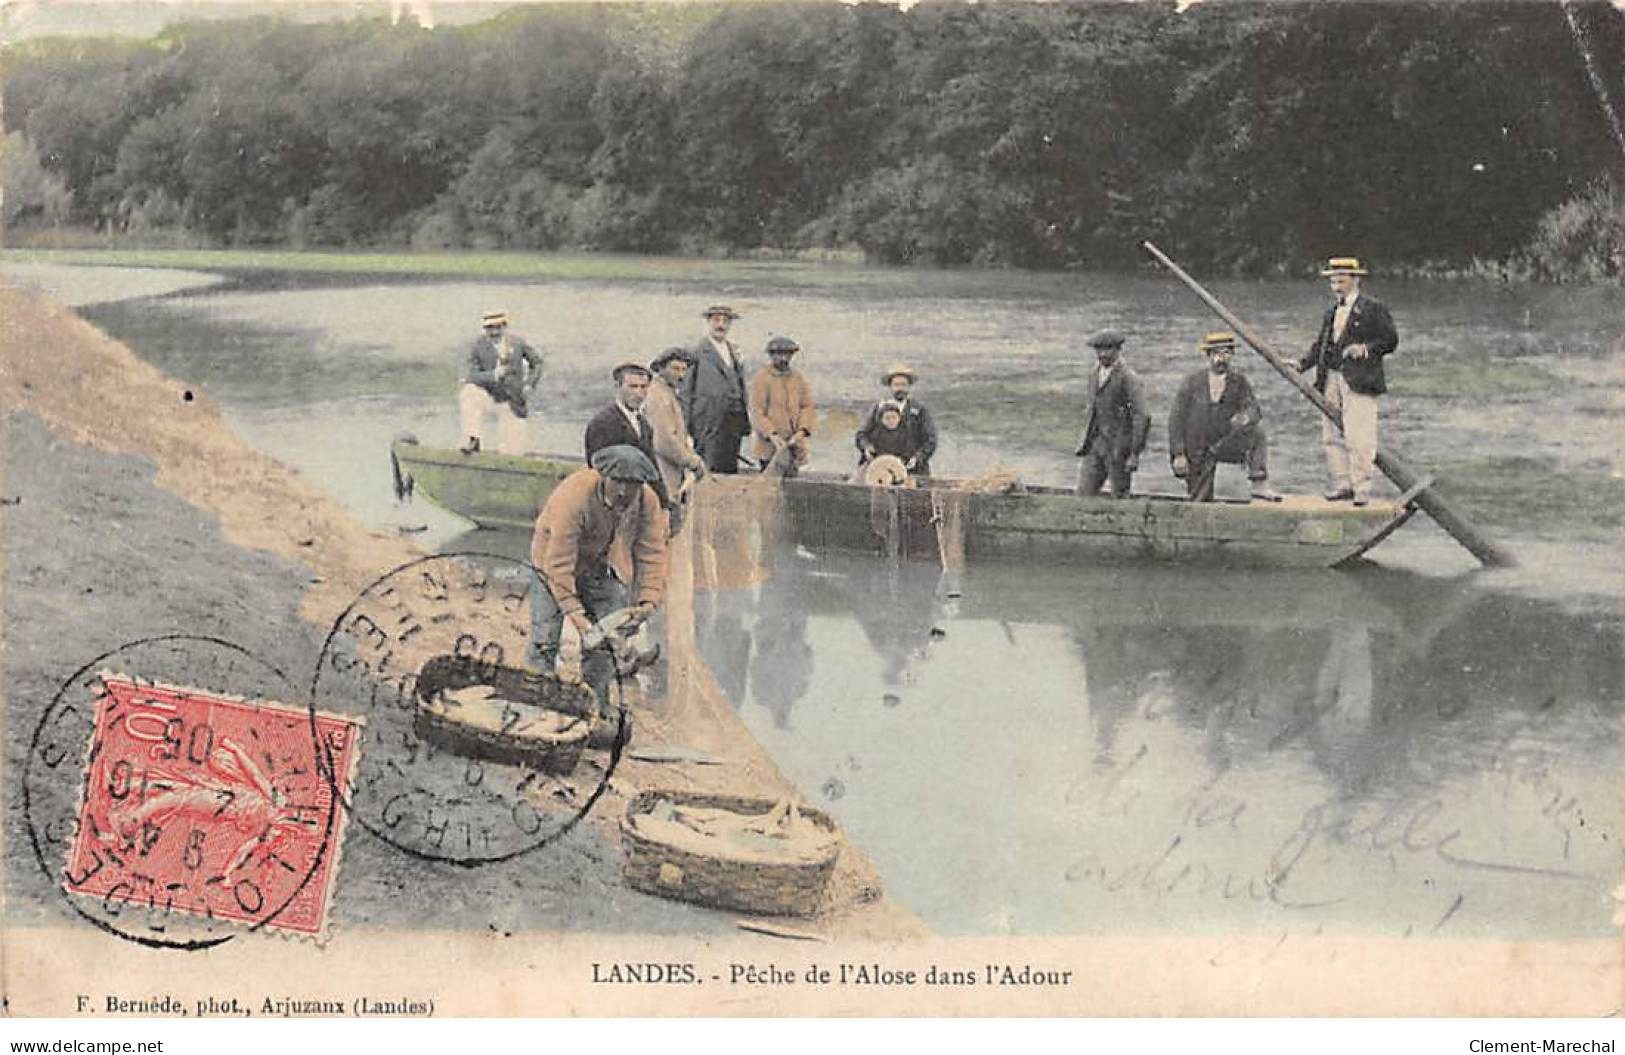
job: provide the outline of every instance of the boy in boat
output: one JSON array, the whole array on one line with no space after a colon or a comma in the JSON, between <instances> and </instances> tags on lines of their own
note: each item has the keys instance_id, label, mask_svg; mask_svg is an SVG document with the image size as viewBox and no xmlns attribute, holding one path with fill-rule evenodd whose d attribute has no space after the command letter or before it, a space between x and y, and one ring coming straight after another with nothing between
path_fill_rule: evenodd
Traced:
<instances>
[{"instance_id":1,"label":"boy in boat","mask_svg":"<svg viewBox=\"0 0 1625 1055\"><path fill-rule=\"evenodd\" d=\"M1174 475L1185 480L1190 501L1212 502L1217 465L1222 462L1245 465L1253 500L1279 502L1283 497L1268 486L1267 439L1261 423L1262 412L1246 378L1229 367L1237 341L1228 331L1205 334L1199 347L1208 359L1207 368L1187 375L1178 392L1169 416L1169 450Z\"/></svg>"},{"instance_id":2,"label":"boy in boat","mask_svg":"<svg viewBox=\"0 0 1625 1055\"><path fill-rule=\"evenodd\" d=\"M493 414L497 417L496 450L505 454L522 454L527 446L526 436L529 405L542 376L543 360L542 355L522 338L508 331L508 317L504 311L487 312L482 319L482 334L469 345L463 357L462 382L459 391L459 416L464 442L460 449L465 455L481 451L486 420Z\"/></svg>"},{"instance_id":3,"label":"boy in boat","mask_svg":"<svg viewBox=\"0 0 1625 1055\"><path fill-rule=\"evenodd\" d=\"M809 441L816 415L811 387L803 375L791 367L791 360L800 347L792 338L779 336L769 340L765 350L771 362L752 377L749 389L749 411L755 438L755 453L764 473L771 472L786 478L796 476L810 455Z\"/></svg>"},{"instance_id":4,"label":"boy in boat","mask_svg":"<svg viewBox=\"0 0 1625 1055\"><path fill-rule=\"evenodd\" d=\"M1325 497L1331 501L1352 501L1357 507L1369 504L1378 439L1377 398L1386 391L1383 359L1398 347L1398 334L1387 306L1360 291L1360 278L1368 273L1356 257L1331 258L1319 274L1327 278L1335 300L1325 311L1316 340L1297 365L1300 372L1316 367L1315 384L1331 407L1341 412L1341 429L1328 418L1322 420L1322 437L1330 483Z\"/></svg>"},{"instance_id":5,"label":"boy in boat","mask_svg":"<svg viewBox=\"0 0 1625 1055\"><path fill-rule=\"evenodd\" d=\"M1120 359L1124 336L1116 330L1104 329L1091 336L1087 342L1097 353L1098 366L1089 373L1085 390L1083 434L1075 453L1081 460L1078 488L1079 496L1096 496L1109 479L1112 498L1128 498L1132 479L1147 441L1152 418L1146 410L1142 384L1136 374Z\"/></svg>"},{"instance_id":6,"label":"boy in boat","mask_svg":"<svg viewBox=\"0 0 1625 1055\"><path fill-rule=\"evenodd\" d=\"M904 438L898 456L911 476L930 477L930 460L937 446L938 436L929 411L912 397L912 387L917 379L915 372L902 363L893 363L882 376L881 383L889 389L891 397L877 403L854 438L860 455L859 467L869 464L878 454L873 437L879 428L884 410L888 405L896 407L901 417Z\"/></svg>"},{"instance_id":7,"label":"boy in boat","mask_svg":"<svg viewBox=\"0 0 1625 1055\"><path fill-rule=\"evenodd\" d=\"M638 601L623 632L629 632L650 616L663 598L667 574L668 517L652 484L660 478L653 464L639 448L621 443L596 451L590 464L566 477L549 495L536 521L529 556L542 581L532 592L532 627L528 659L535 670L553 670L565 621L584 636L597 621L629 605L629 587ZM598 648L584 657L582 675L597 696L600 721L593 743L602 744L603 729L612 737L616 727L607 705L607 690L614 662L606 650Z\"/></svg>"}]
</instances>

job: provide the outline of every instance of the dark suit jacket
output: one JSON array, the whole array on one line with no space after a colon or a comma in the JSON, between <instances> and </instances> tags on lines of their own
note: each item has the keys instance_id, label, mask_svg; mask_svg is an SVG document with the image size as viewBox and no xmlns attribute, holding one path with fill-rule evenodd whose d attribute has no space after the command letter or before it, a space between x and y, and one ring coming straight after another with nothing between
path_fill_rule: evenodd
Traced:
<instances>
[{"instance_id":1,"label":"dark suit jacket","mask_svg":"<svg viewBox=\"0 0 1625 1055\"><path fill-rule=\"evenodd\" d=\"M659 465L655 458L652 425L640 415L639 428L635 433L630 422L617 404L613 403L596 414L585 430L584 444L586 457L589 463L596 452L606 447L623 444L637 447L648 456L652 464ZM670 506L669 494L662 480L652 485L663 506Z\"/></svg>"},{"instance_id":2,"label":"dark suit jacket","mask_svg":"<svg viewBox=\"0 0 1625 1055\"><path fill-rule=\"evenodd\" d=\"M1170 411L1168 426L1170 459L1184 454L1192 463L1204 460L1208 450L1226 437L1236 427L1231 424L1232 417L1239 412L1247 412L1250 427L1256 427L1261 421L1261 410L1246 377L1233 371L1227 375L1225 389L1218 403L1214 403L1209 399L1208 384L1209 370L1203 369L1187 376L1182 383Z\"/></svg>"},{"instance_id":3,"label":"dark suit jacket","mask_svg":"<svg viewBox=\"0 0 1625 1055\"><path fill-rule=\"evenodd\" d=\"M885 431L881 422L883 408L894 401L884 399L874 405L864 423L855 435L855 442L861 456L867 443L876 447L877 453L895 453L906 462L912 458L915 462L914 475L930 476L930 462L938 443L938 434L929 411L911 397L904 406L898 432L901 436L892 435L887 444L900 450L880 450L873 437Z\"/></svg>"},{"instance_id":4,"label":"dark suit jacket","mask_svg":"<svg viewBox=\"0 0 1625 1055\"><path fill-rule=\"evenodd\" d=\"M1340 370L1351 390L1370 395L1379 395L1386 391L1383 359L1398 347L1397 330L1388 309L1379 301L1361 292L1352 306L1341 339L1332 339L1336 306L1335 302L1327 308L1316 340L1298 364L1300 372L1312 366L1316 368L1315 386L1324 392L1330 370ZM1352 344L1365 344L1369 354L1365 359L1345 359L1342 351Z\"/></svg>"},{"instance_id":5,"label":"dark suit jacket","mask_svg":"<svg viewBox=\"0 0 1625 1055\"><path fill-rule=\"evenodd\" d=\"M737 347L729 342L740 365L737 369L723 360L707 336L690 348L697 359L686 376L679 397L691 436L699 443L721 429L730 412L736 412L741 435L748 430L747 389L743 368L743 359Z\"/></svg>"},{"instance_id":6,"label":"dark suit jacket","mask_svg":"<svg viewBox=\"0 0 1625 1055\"><path fill-rule=\"evenodd\" d=\"M1142 382L1128 367L1119 362L1112 371L1104 387L1100 386L1098 365L1089 371L1085 391L1083 432L1074 454L1082 456L1094 450L1103 450L1110 459L1121 459L1140 454L1146 446L1151 420L1145 404Z\"/></svg>"}]
</instances>

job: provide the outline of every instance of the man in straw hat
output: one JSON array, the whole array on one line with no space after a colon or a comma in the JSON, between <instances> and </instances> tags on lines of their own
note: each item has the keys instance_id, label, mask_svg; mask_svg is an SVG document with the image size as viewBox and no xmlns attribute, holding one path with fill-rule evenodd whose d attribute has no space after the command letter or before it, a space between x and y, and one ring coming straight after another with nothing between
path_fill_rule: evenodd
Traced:
<instances>
[{"instance_id":1,"label":"man in straw hat","mask_svg":"<svg viewBox=\"0 0 1625 1055\"><path fill-rule=\"evenodd\" d=\"M691 482L705 476L706 464L697 452L687 428L679 396L695 355L688 349L675 346L666 349L649 364L654 376L643 405L643 415L651 428L655 463L671 501L668 509L673 537L681 530L688 490Z\"/></svg>"},{"instance_id":2,"label":"man in straw hat","mask_svg":"<svg viewBox=\"0 0 1625 1055\"><path fill-rule=\"evenodd\" d=\"M1150 416L1146 409L1142 385L1136 374L1120 359L1125 337L1117 330L1103 329L1092 335L1087 342L1097 353L1097 367L1089 372L1085 388L1083 433L1075 454L1082 459L1077 493L1084 496L1096 496L1109 479L1113 498L1128 498L1132 479L1149 434Z\"/></svg>"},{"instance_id":3,"label":"man in straw hat","mask_svg":"<svg viewBox=\"0 0 1625 1055\"><path fill-rule=\"evenodd\" d=\"M462 381L459 391L460 430L464 441L460 451L468 455L482 449L485 423L493 413L497 419L496 450L506 454L522 454L527 447L526 424L531 402L542 375L543 359L540 353L519 336L508 331L508 315L501 311L486 312L482 319L482 334L471 342L463 357Z\"/></svg>"},{"instance_id":4,"label":"man in straw hat","mask_svg":"<svg viewBox=\"0 0 1625 1055\"><path fill-rule=\"evenodd\" d=\"M860 454L860 465L866 464L877 455L875 437L881 426L881 418L888 405L895 406L900 416L904 437L903 450L899 453L910 476L930 476L930 460L937 447L938 435L929 411L912 396L912 388L918 376L911 368L901 363L893 363L881 376L881 383L889 389L889 398L881 400L871 410L864 424L856 433L855 442Z\"/></svg>"},{"instance_id":5,"label":"man in straw hat","mask_svg":"<svg viewBox=\"0 0 1625 1055\"><path fill-rule=\"evenodd\" d=\"M1386 391L1383 359L1398 347L1398 335L1390 313L1382 303L1360 292L1360 279L1368 273L1356 257L1332 257L1320 272L1329 282L1335 301L1327 307L1316 339L1298 365L1300 372L1316 367L1315 384L1330 405L1341 411L1342 431L1328 419L1322 421L1322 438L1330 480L1326 498L1332 501L1352 500L1357 507L1369 504L1378 442L1377 397Z\"/></svg>"},{"instance_id":6,"label":"man in straw hat","mask_svg":"<svg viewBox=\"0 0 1625 1055\"><path fill-rule=\"evenodd\" d=\"M1190 501L1213 501L1217 465L1223 462L1244 465L1254 501L1279 502L1282 497L1268 486L1267 439L1261 423L1261 409L1245 376L1229 368L1236 346L1236 337L1228 332L1206 333L1199 347L1208 360L1206 368L1186 376L1176 396L1169 417L1169 449L1174 475L1185 480Z\"/></svg>"},{"instance_id":7,"label":"man in straw hat","mask_svg":"<svg viewBox=\"0 0 1625 1055\"><path fill-rule=\"evenodd\" d=\"M542 582L532 590L532 625L529 659L535 668L550 672L556 663L563 625L568 622L578 634L586 635L595 622L630 605L629 590L636 599L631 621L621 630L628 632L652 614L663 598L667 575L668 519L653 486L659 475L650 459L635 446L621 444L603 448L594 454L590 465L571 473L552 491L536 519L529 557ZM583 660L583 677L597 694L601 717L608 717L607 689L613 666L611 656L597 649Z\"/></svg>"},{"instance_id":8,"label":"man in straw hat","mask_svg":"<svg viewBox=\"0 0 1625 1055\"><path fill-rule=\"evenodd\" d=\"M749 408L755 439L755 453L764 470L786 477L795 476L810 456L809 440L815 423L816 413L811 387L804 376L790 365L792 358L800 349L798 343L789 337L778 336L769 340L765 349L771 364L762 368L752 377L749 390Z\"/></svg>"},{"instance_id":9,"label":"man in straw hat","mask_svg":"<svg viewBox=\"0 0 1625 1055\"><path fill-rule=\"evenodd\" d=\"M686 421L697 451L712 472L727 474L738 473L741 442L750 429L744 366L738 349L727 337L731 324L742 315L725 305L712 305L703 312L708 334L692 347L695 359L682 393L682 403Z\"/></svg>"}]
</instances>

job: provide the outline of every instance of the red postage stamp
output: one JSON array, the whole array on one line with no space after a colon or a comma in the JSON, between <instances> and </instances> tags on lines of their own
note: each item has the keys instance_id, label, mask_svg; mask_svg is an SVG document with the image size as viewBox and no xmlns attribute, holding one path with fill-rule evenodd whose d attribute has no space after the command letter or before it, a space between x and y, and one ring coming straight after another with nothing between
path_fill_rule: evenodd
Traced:
<instances>
[{"instance_id":1,"label":"red postage stamp","mask_svg":"<svg viewBox=\"0 0 1625 1055\"><path fill-rule=\"evenodd\" d=\"M241 699L216 692L147 683L122 675L104 674L77 827L66 861L64 888L72 894L99 899L110 912L120 907L168 917L202 918L308 936L324 934L345 819L324 766L345 780L354 768L360 739L356 721L262 700Z\"/></svg>"}]
</instances>

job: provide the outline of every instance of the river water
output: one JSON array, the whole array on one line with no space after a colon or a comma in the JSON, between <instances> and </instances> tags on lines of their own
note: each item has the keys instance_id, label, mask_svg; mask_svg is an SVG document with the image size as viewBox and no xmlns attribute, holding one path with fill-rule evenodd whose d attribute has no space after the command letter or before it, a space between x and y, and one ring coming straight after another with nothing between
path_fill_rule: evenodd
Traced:
<instances>
[{"instance_id":1,"label":"river water","mask_svg":"<svg viewBox=\"0 0 1625 1055\"><path fill-rule=\"evenodd\" d=\"M1622 573L1625 479L1625 291L1372 282L1397 315L1402 337L1383 408L1384 444L1439 478L1455 502L1522 559L1521 568L1484 574L1440 531L1416 521L1376 551L1378 566L1351 573L1205 572L1199 569L973 566L950 598L933 566L775 550L761 584L697 600L700 646L741 717L810 800L834 813L876 861L895 895L941 933L1365 933L1397 936L1608 936L1621 869ZM537 446L573 452L585 419L608 398L610 366L697 336L703 305L721 298L747 313L735 333L747 350L788 332L833 427L818 434L814 467L846 469L855 415L878 391L878 367L897 358L914 364L945 436L938 472L964 476L1006 466L1031 482L1068 483L1079 380L1092 361L1080 337L1100 325L1125 329L1160 425L1179 376L1201 365L1194 343L1213 321L1184 290L1163 277L878 271L793 264L696 265L695 274L629 259L620 280L470 282L256 274L247 278L33 265L8 266L8 279L51 291L153 362L217 399L244 439L292 465L375 525L425 527L430 545L523 553L524 539L481 533L425 504L395 505L384 448L399 430L450 444L456 347L473 333L480 311L502 306L549 358ZM1264 400L1277 488L1309 492L1323 482L1315 414L1257 359L1243 363ZM1313 334L1324 290L1309 282L1217 282L1211 288L1277 347L1298 351ZM1155 430L1137 487L1173 491L1164 438ZM1221 491L1242 492L1240 475L1221 477Z\"/></svg>"}]
</instances>

